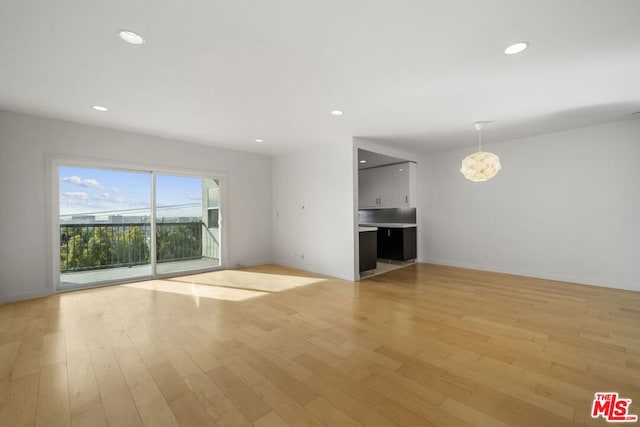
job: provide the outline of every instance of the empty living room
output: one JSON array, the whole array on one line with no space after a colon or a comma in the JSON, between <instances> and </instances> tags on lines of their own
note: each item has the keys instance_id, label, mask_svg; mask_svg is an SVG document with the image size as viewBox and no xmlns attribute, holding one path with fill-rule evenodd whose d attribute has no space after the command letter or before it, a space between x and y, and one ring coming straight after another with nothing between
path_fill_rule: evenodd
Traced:
<instances>
[{"instance_id":1,"label":"empty living room","mask_svg":"<svg viewBox=\"0 0 640 427\"><path fill-rule=\"evenodd\" d=\"M78 1L43 2L4 0L0 6L0 426L219 426L270 427L573 426L638 425L640 413L640 71L640 4L637 0L333 1Z\"/></svg>"}]
</instances>

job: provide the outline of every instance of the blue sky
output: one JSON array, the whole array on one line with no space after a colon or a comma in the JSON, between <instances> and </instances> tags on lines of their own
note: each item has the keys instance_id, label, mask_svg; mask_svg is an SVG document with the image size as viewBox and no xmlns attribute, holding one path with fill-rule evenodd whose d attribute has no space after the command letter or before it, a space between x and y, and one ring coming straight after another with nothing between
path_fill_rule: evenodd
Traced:
<instances>
[{"instance_id":1,"label":"blue sky","mask_svg":"<svg viewBox=\"0 0 640 427\"><path fill-rule=\"evenodd\" d=\"M60 216L76 214L106 215L150 215L151 195L151 173L146 173L115 171L109 170L60 166L59 173ZM201 178L160 175L156 175L158 217L167 216L201 216L201 202L202 182ZM171 208L161 208L178 205Z\"/></svg>"}]
</instances>

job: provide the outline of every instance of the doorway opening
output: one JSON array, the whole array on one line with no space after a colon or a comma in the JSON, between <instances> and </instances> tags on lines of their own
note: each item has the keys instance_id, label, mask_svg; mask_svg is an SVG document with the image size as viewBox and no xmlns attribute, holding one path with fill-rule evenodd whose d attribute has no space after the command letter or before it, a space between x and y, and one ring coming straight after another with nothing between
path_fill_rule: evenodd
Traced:
<instances>
[{"instance_id":1,"label":"doorway opening","mask_svg":"<svg viewBox=\"0 0 640 427\"><path fill-rule=\"evenodd\" d=\"M361 279L388 272L414 262L417 258L417 199L416 184L417 164L412 161L358 148L357 152L358 178L358 232L357 259L359 266L358 274Z\"/></svg>"}]
</instances>

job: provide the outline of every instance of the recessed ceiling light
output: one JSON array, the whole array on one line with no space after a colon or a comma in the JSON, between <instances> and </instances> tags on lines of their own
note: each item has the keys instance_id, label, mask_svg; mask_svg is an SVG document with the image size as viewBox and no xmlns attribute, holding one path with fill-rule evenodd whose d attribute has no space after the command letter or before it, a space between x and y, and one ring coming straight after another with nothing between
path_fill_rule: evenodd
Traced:
<instances>
[{"instance_id":1,"label":"recessed ceiling light","mask_svg":"<svg viewBox=\"0 0 640 427\"><path fill-rule=\"evenodd\" d=\"M335 110L331 111L331 114L335 116L340 116L344 114L344 112L340 110Z\"/></svg>"},{"instance_id":2,"label":"recessed ceiling light","mask_svg":"<svg viewBox=\"0 0 640 427\"><path fill-rule=\"evenodd\" d=\"M524 42L518 42L507 47L504 51L505 54L510 55L517 54L522 52L528 48L528 43Z\"/></svg>"},{"instance_id":3,"label":"recessed ceiling light","mask_svg":"<svg viewBox=\"0 0 640 427\"><path fill-rule=\"evenodd\" d=\"M255 142L260 143L264 142L264 140L262 139L255 139Z\"/></svg>"},{"instance_id":4,"label":"recessed ceiling light","mask_svg":"<svg viewBox=\"0 0 640 427\"><path fill-rule=\"evenodd\" d=\"M131 44L138 45L144 44L146 42L144 38L142 36L135 32L128 30L121 30L119 33L120 38L127 42Z\"/></svg>"},{"instance_id":5,"label":"recessed ceiling light","mask_svg":"<svg viewBox=\"0 0 640 427\"><path fill-rule=\"evenodd\" d=\"M97 111L104 112L110 111L109 110L107 107L99 105L93 105L92 108Z\"/></svg>"},{"instance_id":6,"label":"recessed ceiling light","mask_svg":"<svg viewBox=\"0 0 640 427\"><path fill-rule=\"evenodd\" d=\"M361 160L358 162L363 164L367 162L366 160Z\"/></svg>"}]
</instances>

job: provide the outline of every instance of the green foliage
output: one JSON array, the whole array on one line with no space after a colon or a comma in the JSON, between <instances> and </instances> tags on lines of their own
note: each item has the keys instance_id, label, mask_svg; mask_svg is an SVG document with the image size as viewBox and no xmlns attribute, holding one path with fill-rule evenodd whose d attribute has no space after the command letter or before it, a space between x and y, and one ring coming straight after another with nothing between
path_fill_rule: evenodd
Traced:
<instances>
[{"instance_id":1,"label":"green foliage","mask_svg":"<svg viewBox=\"0 0 640 427\"><path fill-rule=\"evenodd\" d=\"M76 235L69 236L65 245L63 245L65 251L63 255L61 252L61 262L64 262L68 269L77 269L83 265L83 260L84 250L83 252L84 243L81 234L74 234Z\"/></svg>"},{"instance_id":2,"label":"green foliage","mask_svg":"<svg viewBox=\"0 0 640 427\"><path fill-rule=\"evenodd\" d=\"M187 259L200 258L202 255L202 240L201 223L178 224L176 225L159 223L157 229L156 251L158 262L163 262L182 259Z\"/></svg>"}]
</instances>

